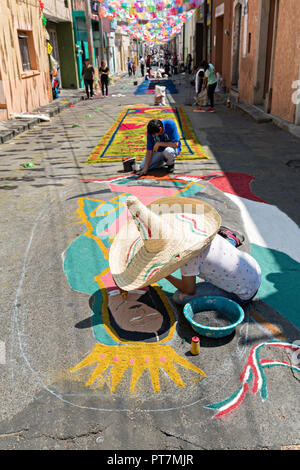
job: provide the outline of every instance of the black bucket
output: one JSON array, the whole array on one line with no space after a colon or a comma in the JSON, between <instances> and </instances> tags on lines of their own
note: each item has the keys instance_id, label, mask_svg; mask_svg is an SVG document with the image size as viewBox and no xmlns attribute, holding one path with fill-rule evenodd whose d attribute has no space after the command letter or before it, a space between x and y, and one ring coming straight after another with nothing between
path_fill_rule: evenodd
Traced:
<instances>
[{"instance_id":1,"label":"black bucket","mask_svg":"<svg viewBox=\"0 0 300 470\"><path fill-rule=\"evenodd\" d=\"M134 157L126 157L122 159L123 165L124 172L125 171L129 172L131 171L135 171L136 169L136 158Z\"/></svg>"}]
</instances>

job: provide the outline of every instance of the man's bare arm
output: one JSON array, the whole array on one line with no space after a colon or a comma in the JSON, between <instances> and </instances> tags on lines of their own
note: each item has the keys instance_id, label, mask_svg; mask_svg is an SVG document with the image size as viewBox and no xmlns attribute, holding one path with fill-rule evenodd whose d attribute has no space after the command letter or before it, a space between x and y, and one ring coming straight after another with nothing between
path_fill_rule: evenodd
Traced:
<instances>
[{"instance_id":1,"label":"man's bare arm","mask_svg":"<svg viewBox=\"0 0 300 470\"><path fill-rule=\"evenodd\" d=\"M140 176L145 175L147 172L151 162L152 158L153 151L151 150L147 150L146 152L146 156L144 168L136 173L138 174L136 175Z\"/></svg>"},{"instance_id":2,"label":"man's bare arm","mask_svg":"<svg viewBox=\"0 0 300 470\"><path fill-rule=\"evenodd\" d=\"M158 148L161 147L166 147L164 148L170 147L175 149L178 148L179 144L178 140L177 142L156 142L153 149L154 152L158 151Z\"/></svg>"}]
</instances>

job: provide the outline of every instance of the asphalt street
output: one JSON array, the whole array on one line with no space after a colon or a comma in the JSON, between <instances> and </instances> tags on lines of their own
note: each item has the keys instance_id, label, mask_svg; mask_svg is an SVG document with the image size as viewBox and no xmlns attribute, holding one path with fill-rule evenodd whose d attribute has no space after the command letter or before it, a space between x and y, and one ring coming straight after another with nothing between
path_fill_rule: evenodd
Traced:
<instances>
[{"instance_id":1,"label":"asphalt street","mask_svg":"<svg viewBox=\"0 0 300 470\"><path fill-rule=\"evenodd\" d=\"M223 339L200 338L200 355L193 357L189 351L193 331L176 305L170 301L176 320L176 327L170 343L176 357L180 356L205 372L206 377L201 379L189 370L179 368L185 383L184 389L166 374L161 375L161 391L154 393L147 373L141 376L134 394L128 391L129 370L113 393L108 386L90 387L86 385L88 375L85 369L75 377L69 372L94 350L98 338L91 317L95 293L73 288L62 267L69 248L87 229L78 211L80 201L108 201L120 193L116 185L108 191L108 184L94 181L124 176L122 163L85 164L89 154L126 106L142 104L153 105L153 94L135 95L134 78L124 77L109 88L109 97L83 100L53 116L49 122L43 122L0 145L1 290L0 383L0 449L15 449L175 450L250 449L300 449L299 377L294 345L300 340L300 322L290 304L295 303L296 288L285 298L285 268L292 283L299 275L300 253L295 243L300 223L300 200L299 167L291 162L300 160L300 140L270 123L257 123L238 111L226 107L224 98L218 95L215 113L194 113L193 90L189 76L177 75L172 78L180 93L167 96L169 105L183 107L201 144L211 157L206 160L176 162L174 175L194 177L200 186L195 195L214 206L221 214L223 224L243 232L246 238L243 250L258 253L262 262L269 257L283 252L264 240L281 240L291 264L283 266L281 282L272 281L272 294L265 288L245 310L245 319L232 335ZM268 234L255 244L252 238L260 229L252 216L251 231L248 225L250 209L266 215L264 230ZM217 419L213 416L221 407L205 407L219 402L224 409L232 401L232 410ZM252 365L253 380L245 384L240 378L246 364ZM249 175L249 191L239 192L239 175ZM220 184L209 178L217 174L225 177ZM26 169L22 165L30 160L35 167ZM154 194L164 183L151 186ZM261 360L259 369L255 368L255 361ZM251 202L245 193L254 195ZM258 369L262 376L254 376ZM259 220L263 227L263 215Z\"/></svg>"}]
</instances>

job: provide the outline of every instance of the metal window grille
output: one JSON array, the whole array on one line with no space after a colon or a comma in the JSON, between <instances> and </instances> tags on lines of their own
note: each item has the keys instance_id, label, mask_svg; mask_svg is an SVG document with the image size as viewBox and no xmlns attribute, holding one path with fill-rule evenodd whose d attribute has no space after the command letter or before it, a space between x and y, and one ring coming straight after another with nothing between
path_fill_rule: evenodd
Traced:
<instances>
[{"instance_id":1,"label":"metal window grille","mask_svg":"<svg viewBox=\"0 0 300 470\"><path fill-rule=\"evenodd\" d=\"M23 71L27 71L32 69L31 65L30 58L28 43L28 37L26 33L27 32L19 32L18 35L19 44L21 57Z\"/></svg>"}]
</instances>

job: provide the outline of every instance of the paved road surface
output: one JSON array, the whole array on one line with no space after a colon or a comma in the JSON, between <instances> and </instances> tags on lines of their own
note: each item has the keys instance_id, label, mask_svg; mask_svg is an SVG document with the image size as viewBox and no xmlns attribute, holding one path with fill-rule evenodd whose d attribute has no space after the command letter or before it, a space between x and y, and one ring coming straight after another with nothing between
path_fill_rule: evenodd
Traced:
<instances>
[{"instance_id":1,"label":"paved road surface","mask_svg":"<svg viewBox=\"0 0 300 470\"><path fill-rule=\"evenodd\" d=\"M279 449L299 446L299 372L290 366L296 363L294 342L300 339L299 294L296 285L299 279L299 233L300 211L299 171L286 163L300 158L300 141L271 124L258 124L218 102L215 114L192 112L193 89L184 75L173 77L180 93L167 96L170 104L183 106L200 141L210 155L209 160L180 162L176 166L175 175L198 176L189 191L218 208L223 223L245 232L246 242L243 248L258 258L266 273L263 287L258 296L245 311L245 319L234 334L222 340L214 340L201 337L201 354L195 357L189 354L192 331L179 310L171 303L176 322L168 346L179 375L159 372L160 391L156 394L150 379L151 368L141 375L134 393L129 392L131 370L127 369L120 384L113 393L109 390L113 358L101 388L86 386L104 345L99 343L96 305L99 292L93 290L92 275L79 253L91 254L93 247L84 235L92 221L90 213L83 219L80 204L92 209L127 191L174 191L174 183L158 183L155 179L137 183L138 189L130 182L119 179L113 186L93 180L123 177L121 164L84 164L89 154L127 104L153 104L153 95L134 95L133 79L123 79L110 89L111 96L82 102L0 146L1 281L0 449L152 449L177 450L218 449ZM246 364L252 365L253 379L241 381L240 376ZM85 358L89 358L88 366L75 374L69 372ZM206 379L188 369L187 364L192 364L206 373ZM68 258L72 267L69 277L64 271L64 262ZM31 160L36 168L26 170L20 165ZM126 348L119 347L120 358L127 356ZM178 366L178 358L184 358L187 362ZM223 410L224 416L212 418Z\"/></svg>"}]
</instances>

